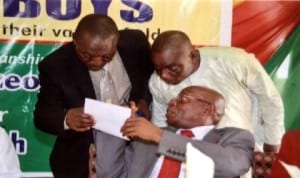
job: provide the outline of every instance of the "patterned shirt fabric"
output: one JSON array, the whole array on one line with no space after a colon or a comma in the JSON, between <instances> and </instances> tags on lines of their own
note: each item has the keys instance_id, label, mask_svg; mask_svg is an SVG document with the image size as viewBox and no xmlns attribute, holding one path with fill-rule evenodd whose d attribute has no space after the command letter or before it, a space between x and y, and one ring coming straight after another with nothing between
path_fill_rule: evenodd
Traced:
<instances>
[{"instance_id":1,"label":"patterned shirt fabric","mask_svg":"<svg viewBox=\"0 0 300 178\"><path fill-rule=\"evenodd\" d=\"M201 60L199 68L195 72L178 84L174 85L170 85L166 83L154 72L151 77L149 83L149 87L153 97L152 116L152 122L159 127L164 127L167 125L165 115L168 102L173 98L177 96L182 89L188 86L195 85L204 86L216 90L224 96L226 105L224 116L217 126L217 128L221 128L229 126L241 128L249 130L254 133L257 144L261 146L263 142L270 144L280 144L281 139L284 132L284 112L282 100L272 81L262 66L252 53L250 54L241 49L229 47L204 47L199 49Z\"/></svg>"}]
</instances>

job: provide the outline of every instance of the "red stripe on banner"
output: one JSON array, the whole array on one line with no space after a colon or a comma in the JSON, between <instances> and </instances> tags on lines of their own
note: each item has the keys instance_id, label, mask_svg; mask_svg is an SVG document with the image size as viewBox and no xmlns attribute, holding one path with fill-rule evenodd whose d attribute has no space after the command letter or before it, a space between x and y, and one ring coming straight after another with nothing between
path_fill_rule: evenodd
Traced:
<instances>
[{"instance_id":1,"label":"red stripe on banner","mask_svg":"<svg viewBox=\"0 0 300 178\"><path fill-rule=\"evenodd\" d=\"M232 46L240 47L243 48L247 51L255 54L262 64L266 64L272 55L280 46L291 33L300 22L300 1L245 1L233 8L233 17L232 40Z\"/></svg>"},{"instance_id":2,"label":"red stripe on banner","mask_svg":"<svg viewBox=\"0 0 300 178\"><path fill-rule=\"evenodd\" d=\"M27 44L33 41L34 41L34 44L40 44L55 45L62 45L68 42L64 41L59 41L43 40L20 40L20 39L13 41L15 40L9 39L0 39L0 43L14 43L23 44Z\"/></svg>"}]
</instances>

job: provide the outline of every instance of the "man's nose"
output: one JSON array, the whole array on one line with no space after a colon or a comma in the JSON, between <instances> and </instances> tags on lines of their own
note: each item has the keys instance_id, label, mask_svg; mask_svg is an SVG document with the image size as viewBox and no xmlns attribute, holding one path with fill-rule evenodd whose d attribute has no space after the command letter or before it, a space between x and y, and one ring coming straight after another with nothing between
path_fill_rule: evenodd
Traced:
<instances>
[{"instance_id":1,"label":"man's nose","mask_svg":"<svg viewBox=\"0 0 300 178\"><path fill-rule=\"evenodd\" d=\"M170 76L168 72L164 71L162 71L160 76L162 76L160 77L164 80L169 80L170 78Z\"/></svg>"},{"instance_id":2,"label":"man's nose","mask_svg":"<svg viewBox=\"0 0 300 178\"><path fill-rule=\"evenodd\" d=\"M178 99L174 98L169 101L169 105L176 106L177 104L177 100Z\"/></svg>"},{"instance_id":3,"label":"man's nose","mask_svg":"<svg viewBox=\"0 0 300 178\"><path fill-rule=\"evenodd\" d=\"M101 58L103 57L98 56L96 57L92 57L91 61L90 61L93 65L97 65L98 66L103 65L104 66L106 62Z\"/></svg>"}]
</instances>

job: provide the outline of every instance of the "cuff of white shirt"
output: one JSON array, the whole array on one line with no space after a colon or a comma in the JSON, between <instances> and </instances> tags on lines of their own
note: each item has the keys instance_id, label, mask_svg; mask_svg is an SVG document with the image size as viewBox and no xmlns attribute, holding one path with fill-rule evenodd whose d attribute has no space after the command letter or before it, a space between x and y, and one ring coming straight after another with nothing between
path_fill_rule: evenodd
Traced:
<instances>
[{"instance_id":1,"label":"cuff of white shirt","mask_svg":"<svg viewBox=\"0 0 300 178\"><path fill-rule=\"evenodd\" d=\"M69 130L70 128L67 124L66 120L66 116L65 115L64 124L64 130Z\"/></svg>"}]
</instances>

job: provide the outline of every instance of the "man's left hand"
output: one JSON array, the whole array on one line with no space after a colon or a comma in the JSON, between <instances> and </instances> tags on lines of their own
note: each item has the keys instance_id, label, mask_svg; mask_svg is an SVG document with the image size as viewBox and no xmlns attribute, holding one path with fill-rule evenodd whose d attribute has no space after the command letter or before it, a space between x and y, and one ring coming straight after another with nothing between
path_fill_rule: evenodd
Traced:
<instances>
[{"instance_id":1,"label":"man's left hand","mask_svg":"<svg viewBox=\"0 0 300 178\"><path fill-rule=\"evenodd\" d=\"M138 112L136 113L142 113L138 115L140 115L144 117L149 120L151 119L151 113L149 109L149 107L146 101L144 100L139 100L139 102L137 104Z\"/></svg>"}]
</instances>

